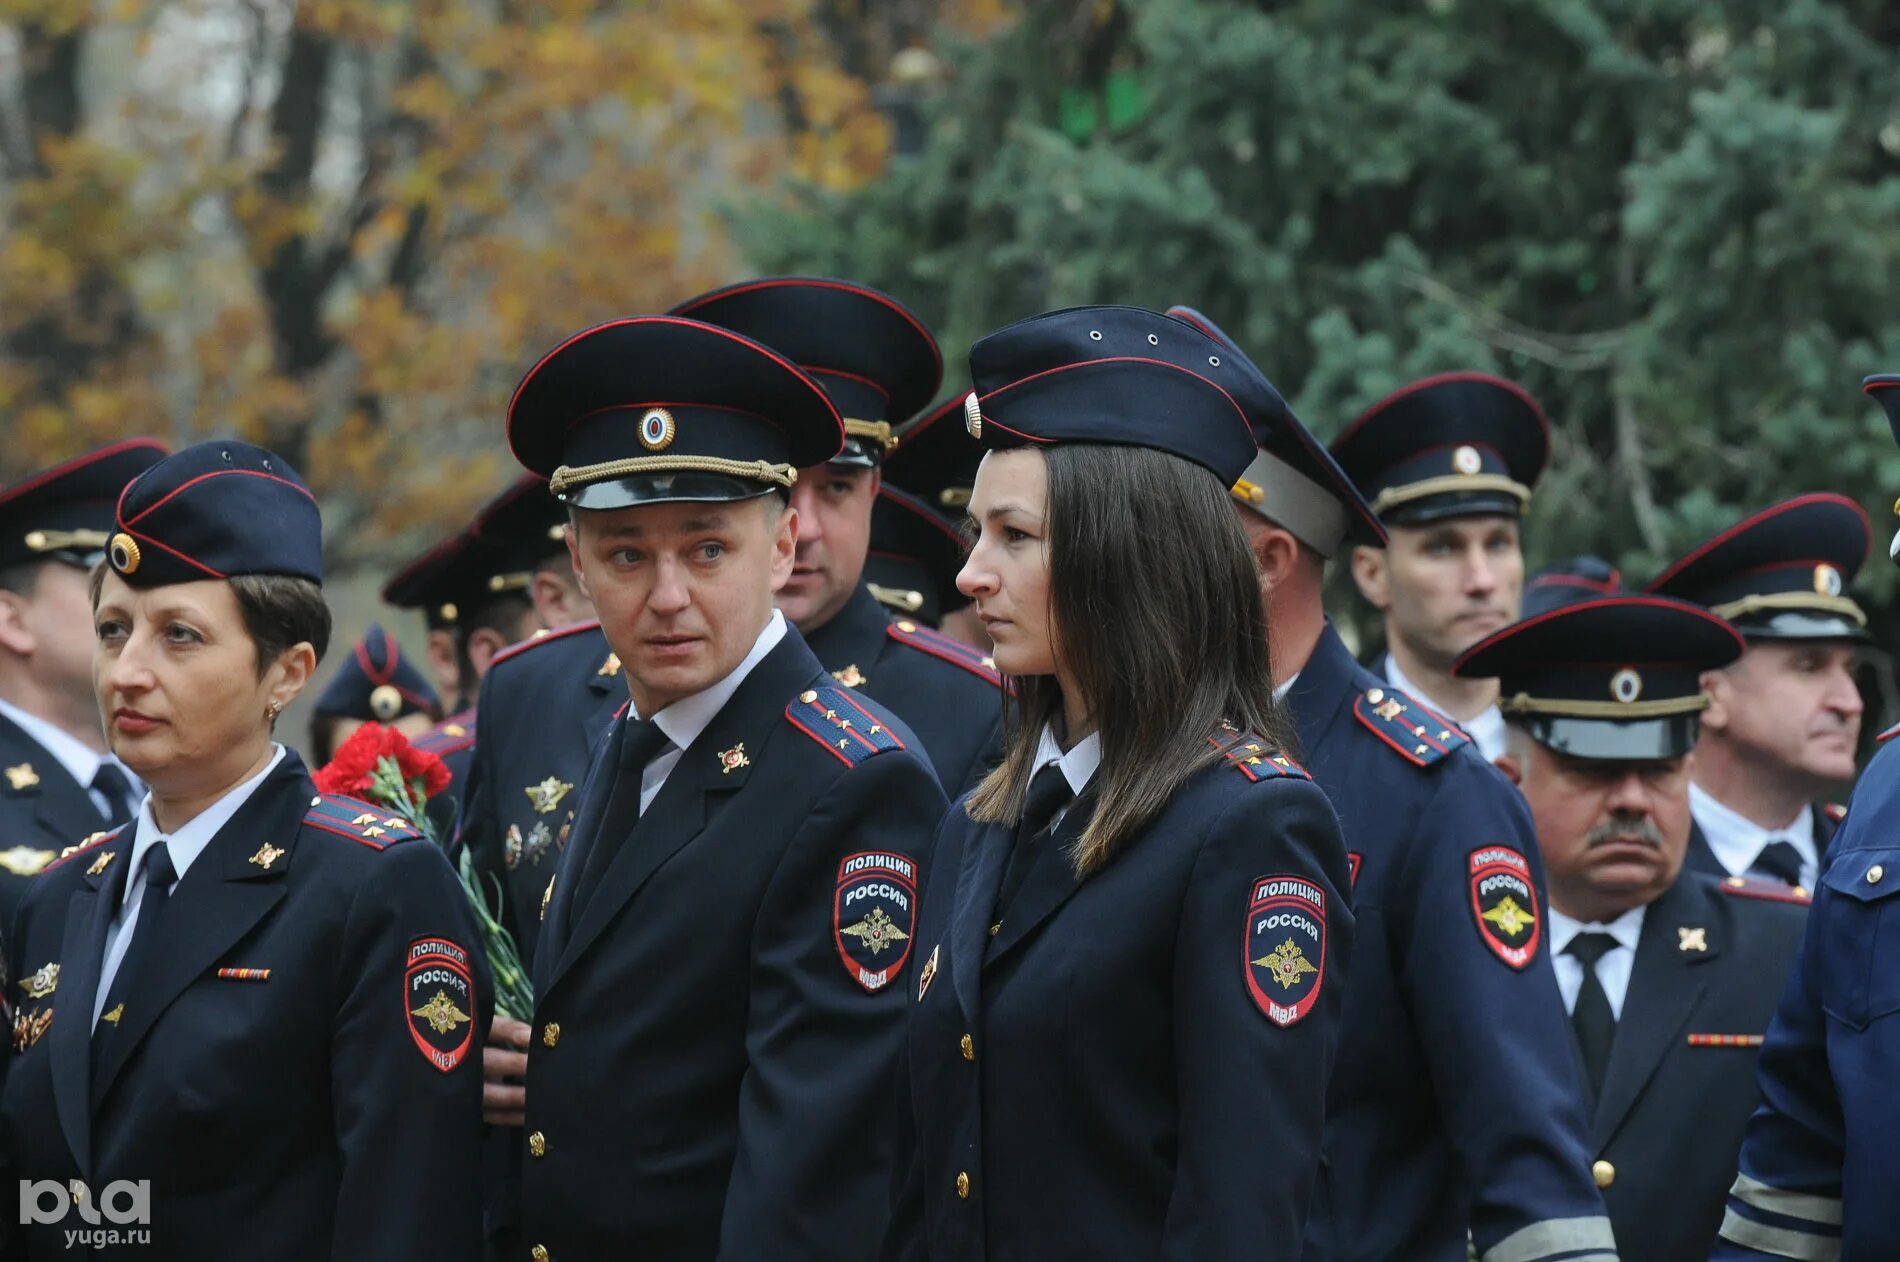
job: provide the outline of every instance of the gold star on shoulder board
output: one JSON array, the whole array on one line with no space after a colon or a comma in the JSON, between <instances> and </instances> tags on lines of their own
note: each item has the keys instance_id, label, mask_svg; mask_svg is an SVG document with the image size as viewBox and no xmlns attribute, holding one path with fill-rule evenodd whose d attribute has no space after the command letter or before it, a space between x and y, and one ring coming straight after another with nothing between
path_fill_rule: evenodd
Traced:
<instances>
[{"instance_id":1,"label":"gold star on shoulder board","mask_svg":"<svg viewBox=\"0 0 1900 1262\"><path fill-rule=\"evenodd\" d=\"M16 846L0 852L0 868L19 876L34 876L57 856L53 850L44 850L23 846Z\"/></svg>"},{"instance_id":2,"label":"gold star on shoulder board","mask_svg":"<svg viewBox=\"0 0 1900 1262\"><path fill-rule=\"evenodd\" d=\"M104 872L106 868L116 856L116 852L104 852L97 857L87 870L86 875L91 876L97 876Z\"/></svg>"},{"instance_id":3,"label":"gold star on shoulder board","mask_svg":"<svg viewBox=\"0 0 1900 1262\"><path fill-rule=\"evenodd\" d=\"M5 768L4 773L12 790L21 791L35 787L40 783L40 779L30 763L23 763L18 765Z\"/></svg>"},{"instance_id":4,"label":"gold star on shoulder board","mask_svg":"<svg viewBox=\"0 0 1900 1262\"><path fill-rule=\"evenodd\" d=\"M573 787L572 783L563 782L553 775L538 784L526 786L523 791L528 797L533 808L538 814L549 814L556 810L560 801Z\"/></svg>"},{"instance_id":5,"label":"gold star on shoulder board","mask_svg":"<svg viewBox=\"0 0 1900 1262\"><path fill-rule=\"evenodd\" d=\"M276 848L266 841L255 854L250 857L249 862L267 871L271 868L275 861L286 853L283 849Z\"/></svg>"},{"instance_id":6,"label":"gold star on shoulder board","mask_svg":"<svg viewBox=\"0 0 1900 1262\"><path fill-rule=\"evenodd\" d=\"M1709 949L1706 938L1706 927L1678 927L1679 952L1705 952Z\"/></svg>"}]
</instances>

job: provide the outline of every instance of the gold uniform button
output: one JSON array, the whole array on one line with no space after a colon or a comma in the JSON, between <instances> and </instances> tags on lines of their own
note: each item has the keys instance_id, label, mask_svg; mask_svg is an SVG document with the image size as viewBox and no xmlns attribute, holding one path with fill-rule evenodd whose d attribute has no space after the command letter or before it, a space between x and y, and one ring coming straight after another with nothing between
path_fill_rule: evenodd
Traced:
<instances>
[{"instance_id":1,"label":"gold uniform button","mask_svg":"<svg viewBox=\"0 0 1900 1262\"><path fill-rule=\"evenodd\" d=\"M535 1244L530 1251L532 1262L550 1262L551 1255L544 1245Z\"/></svg>"},{"instance_id":2,"label":"gold uniform button","mask_svg":"<svg viewBox=\"0 0 1900 1262\"><path fill-rule=\"evenodd\" d=\"M966 1172L958 1172L955 1182L957 1193L960 1199L967 1199L970 1194L970 1178Z\"/></svg>"},{"instance_id":3,"label":"gold uniform button","mask_svg":"<svg viewBox=\"0 0 1900 1262\"><path fill-rule=\"evenodd\" d=\"M963 1057L967 1061L973 1061L975 1058L973 1038L970 1034L966 1033L960 1038L960 1046Z\"/></svg>"},{"instance_id":4,"label":"gold uniform button","mask_svg":"<svg viewBox=\"0 0 1900 1262\"><path fill-rule=\"evenodd\" d=\"M1606 1160L1596 1160L1592 1166L1592 1174L1595 1184L1602 1189L1607 1189L1613 1185L1616 1175L1616 1170L1613 1164Z\"/></svg>"},{"instance_id":5,"label":"gold uniform button","mask_svg":"<svg viewBox=\"0 0 1900 1262\"><path fill-rule=\"evenodd\" d=\"M542 1041L546 1047L552 1049L558 1044L561 1036L561 1027L558 1022L550 1022L545 1024L542 1033Z\"/></svg>"},{"instance_id":6,"label":"gold uniform button","mask_svg":"<svg viewBox=\"0 0 1900 1262\"><path fill-rule=\"evenodd\" d=\"M545 1137L542 1132L537 1131L528 1136L528 1144L531 1155L536 1158L544 1157L547 1149Z\"/></svg>"},{"instance_id":7,"label":"gold uniform button","mask_svg":"<svg viewBox=\"0 0 1900 1262\"><path fill-rule=\"evenodd\" d=\"M1880 883L1884 876L1884 869L1882 865L1876 864L1867 870L1865 878L1869 885Z\"/></svg>"}]
</instances>

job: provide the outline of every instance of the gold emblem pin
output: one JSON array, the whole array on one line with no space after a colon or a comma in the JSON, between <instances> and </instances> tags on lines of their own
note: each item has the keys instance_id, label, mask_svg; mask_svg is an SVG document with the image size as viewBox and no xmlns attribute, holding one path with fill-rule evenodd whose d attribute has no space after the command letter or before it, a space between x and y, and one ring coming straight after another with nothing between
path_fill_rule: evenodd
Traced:
<instances>
[{"instance_id":1,"label":"gold emblem pin","mask_svg":"<svg viewBox=\"0 0 1900 1262\"><path fill-rule=\"evenodd\" d=\"M106 868L116 856L116 852L104 852L97 857L87 870L86 876L97 876L104 872Z\"/></svg>"},{"instance_id":2,"label":"gold emblem pin","mask_svg":"<svg viewBox=\"0 0 1900 1262\"><path fill-rule=\"evenodd\" d=\"M1816 565L1813 576L1813 588L1819 594L1830 596L1840 596L1844 586L1841 574L1835 567L1826 564Z\"/></svg>"},{"instance_id":3,"label":"gold emblem pin","mask_svg":"<svg viewBox=\"0 0 1900 1262\"><path fill-rule=\"evenodd\" d=\"M639 429L639 439L643 446L652 451L658 451L667 447L673 440L676 430L675 418L666 408L649 408L642 417Z\"/></svg>"},{"instance_id":4,"label":"gold emblem pin","mask_svg":"<svg viewBox=\"0 0 1900 1262\"><path fill-rule=\"evenodd\" d=\"M562 799L574 786L555 777L551 776L538 784L525 787L524 791L535 811L541 814L553 813Z\"/></svg>"},{"instance_id":5,"label":"gold emblem pin","mask_svg":"<svg viewBox=\"0 0 1900 1262\"><path fill-rule=\"evenodd\" d=\"M1468 445L1461 445L1454 450L1452 457L1452 465L1455 472L1468 476L1475 475L1482 471L1482 459L1476 448Z\"/></svg>"},{"instance_id":6,"label":"gold emblem pin","mask_svg":"<svg viewBox=\"0 0 1900 1262\"><path fill-rule=\"evenodd\" d=\"M372 690L368 699L372 713L378 720L386 722L397 717L401 711L403 700L401 692L393 685L383 684Z\"/></svg>"},{"instance_id":7,"label":"gold emblem pin","mask_svg":"<svg viewBox=\"0 0 1900 1262\"><path fill-rule=\"evenodd\" d=\"M1706 927L1678 927L1679 952L1706 952L1708 948L1706 937Z\"/></svg>"},{"instance_id":8,"label":"gold emblem pin","mask_svg":"<svg viewBox=\"0 0 1900 1262\"><path fill-rule=\"evenodd\" d=\"M141 561L141 554L139 544L127 533L119 532L112 537L108 549L109 559L114 568L124 574L132 574L138 569Z\"/></svg>"},{"instance_id":9,"label":"gold emblem pin","mask_svg":"<svg viewBox=\"0 0 1900 1262\"><path fill-rule=\"evenodd\" d=\"M1629 704L1638 700L1643 690L1643 679L1638 671L1626 668L1615 672L1610 681L1610 691L1613 699L1620 703Z\"/></svg>"},{"instance_id":10,"label":"gold emblem pin","mask_svg":"<svg viewBox=\"0 0 1900 1262\"><path fill-rule=\"evenodd\" d=\"M919 1003L923 1000L937 972L939 959L940 946L934 946L920 974L918 997Z\"/></svg>"},{"instance_id":11,"label":"gold emblem pin","mask_svg":"<svg viewBox=\"0 0 1900 1262\"><path fill-rule=\"evenodd\" d=\"M722 751L718 755L723 775L750 766L750 761L745 752L743 741L730 749Z\"/></svg>"},{"instance_id":12,"label":"gold emblem pin","mask_svg":"<svg viewBox=\"0 0 1900 1262\"><path fill-rule=\"evenodd\" d=\"M18 984L28 999L34 1000L43 999L56 991L61 966L55 962L49 962L22 979Z\"/></svg>"},{"instance_id":13,"label":"gold emblem pin","mask_svg":"<svg viewBox=\"0 0 1900 1262\"><path fill-rule=\"evenodd\" d=\"M277 859L283 856L287 852L266 842L260 848L257 852L250 857L249 862L267 871L271 868Z\"/></svg>"},{"instance_id":14,"label":"gold emblem pin","mask_svg":"<svg viewBox=\"0 0 1900 1262\"><path fill-rule=\"evenodd\" d=\"M40 779L30 763L23 763L18 765L5 768L5 775L12 790L21 791L35 787L40 783Z\"/></svg>"},{"instance_id":15,"label":"gold emblem pin","mask_svg":"<svg viewBox=\"0 0 1900 1262\"><path fill-rule=\"evenodd\" d=\"M610 653L596 673L600 676L607 677L617 676L622 668L622 664L616 653Z\"/></svg>"},{"instance_id":16,"label":"gold emblem pin","mask_svg":"<svg viewBox=\"0 0 1900 1262\"><path fill-rule=\"evenodd\" d=\"M551 876L542 898L540 906L540 919L544 921L550 905L555 883L556 876Z\"/></svg>"},{"instance_id":17,"label":"gold emblem pin","mask_svg":"<svg viewBox=\"0 0 1900 1262\"><path fill-rule=\"evenodd\" d=\"M124 1013L124 1003L122 1002L103 1014L100 1019L115 1026L121 1021Z\"/></svg>"},{"instance_id":18,"label":"gold emblem pin","mask_svg":"<svg viewBox=\"0 0 1900 1262\"><path fill-rule=\"evenodd\" d=\"M860 687L865 682L865 678L857 665L850 664L841 670L831 672L835 679L844 686L853 688Z\"/></svg>"},{"instance_id":19,"label":"gold emblem pin","mask_svg":"<svg viewBox=\"0 0 1900 1262\"><path fill-rule=\"evenodd\" d=\"M0 852L0 868L19 876L34 876L56 858L56 852L23 846L16 846Z\"/></svg>"}]
</instances>

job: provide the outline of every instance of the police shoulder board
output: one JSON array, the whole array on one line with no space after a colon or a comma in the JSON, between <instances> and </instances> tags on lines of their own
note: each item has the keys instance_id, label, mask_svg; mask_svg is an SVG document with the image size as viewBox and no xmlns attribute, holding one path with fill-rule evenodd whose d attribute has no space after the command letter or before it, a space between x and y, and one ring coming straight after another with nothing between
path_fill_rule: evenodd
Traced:
<instances>
[{"instance_id":1,"label":"police shoulder board","mask_svg":"<svg viewBox=\"0 0 1900 1262\"><path fill-rule=\"evenodd\" d=\"M901 619L887 624L887 635L898 643L955 665L993 686L1003 686L1004 679L992 658L963 643L907 619Z\"/></svg>"},{"instance_id":2,"label":"police shoulder board","mask_svg":"<svg viewBox=\"0 0 1900 1262\"><path fill-rule=\"evenodd\" d=\"M489 669L527 653L536 648L576 635L598 630L601 625L597 619L588 619L553 630L541 630L524 640L500 650L491 658Z\"/></svg>"},{"instance_id":3,"label":"police shoulder board","mask_svg":"<svg viewBox=\"0 0 1900 1262\"><path fill-rule=\"evenodd\" d=\"M1472 741L1457 725L1432 711L1401 691L1383 686L1369 689L1354 698L1354 717L1387 746L1415 765L1425 767L1435 764Z\"/></svg>"},{"instance_id":4,"label":"police shoulder board","mask_svg":"<svg viewBox=\"0 0 1900 1262\"><path fill-rule=\"evenodd\" d=\"M414 749L439 756L462 751L473 746L476 740L477 721L475 708L471 707L447 717L411 742Z\"/></svg>"},{"instance_id":5,"label":"police shoulder board","mask_svg":"<svg viewBox=\"0 0 1900 1262\"><path fill-rule=\"evenodd\" d=\"M1251 733L1243 733L1224 723L1219 732L1208 738L1208 743L1218 751L1225 762L1251 781L1280 778L1312 779L1305 769L1263 738Z\"/></svg>"},{"instance_id":6,"label":"police shoulder board","mask_svg":"<svg viewBox=\"0 0 1900 1262\"><path fill-rule=\"evenodd\" d=\"M1812 894L1801 886L1790 886L1774 879L1743 876L1731 876L1717 882L1717 887L1723 892L1732 896L1766 901L1806 905L1812 903Z\"/></svg>"},{"instance_id":7,"label":"police shoulder board","mask_svg":"<svg viewBox=\"0 0 1900 1262\"><path fill-rule=\"evenodd\" d=\"M786 717L794 726L848 766L854 766L879 753L907 748L903 742L844 688L833 684L818 684L800 692L786 710Z\"/></svg>"},{"instance_id":8,"label":"police shoulder board","mask_svg":"<svg viewBox=\"0 0 1900 1262\"><path fill-rule=\"evenodd\" d=\"M122 825L113 829L92 833L78 843L63 848L56 859L47 864L41 871L50 872L65 864L71 859L90 853L120 836L126 826Z\"/></svg>"},{"instance_id":9,"label":"police shoulder board","mask_svg":"<svg viewBox=\"0 0 1900 1262\"><path fill-rule=\"evenodd\" d=\"M421 837L420 831L401 817L362 799L336 794L318 794L312 798L304 820L307 826L348 838L372 849L380 851L393 844Z\"/></svg>"}]
</instances>

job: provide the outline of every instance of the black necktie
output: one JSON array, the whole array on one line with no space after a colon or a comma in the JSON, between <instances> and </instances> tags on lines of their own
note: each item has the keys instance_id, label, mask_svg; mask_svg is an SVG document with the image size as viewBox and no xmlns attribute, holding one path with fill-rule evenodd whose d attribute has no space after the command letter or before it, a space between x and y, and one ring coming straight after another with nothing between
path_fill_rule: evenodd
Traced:
<instances>
[{"instance_id":1,"label":"black necktie","mask_svg":"<svg viewBox=\"0 0 1900 1262\"><path fill-rule=\"evenodd\" d=\"M1026 796L1024 810L1016 829L1013 843L1004 871L995 906L995 920L1000 922L1026 878L1036 853L1035 841L1047 831L1056 812L1071 802L1073 794L1059 764L1051 762L1033 776Z\"/></svg>"},{"instance_id":2,"label":"black necktie","mask_svg":"<svg viewBox=\"0 0 1900 1262\"><path fill-rule=\"evenodd\" d=\"M118 966L91 1041L92 1071L96 1078L103 1062L103 1052L110 1046L123 1019L127 1004L139 1003L148 979L145 974L151 967L172 889L178 878L165 842L159 841L147 851L143 860L145 886L130 943Z\"/></svg>"},{"instance_id":3,"label":"black necktie","mask_svg":"<svg viewBox=\"0 0 1900 1262\"><path fill-rule=\"evenodd\" d=\"M89 786L92 791L102 794L110 805L105 815L108 828L122 826L130 821L132 787L129 779L117 765L109 761L101 761Z\"/></svg>"},{"instance_id":4,"label":"black necktie","mask_svg":"<svg viewBox=\"0 0 1900 1262\"><path fill-rule=\"evenodd\" d=\"M1583 976L1572 1015L1573 1027L1593 1095L1600 1091L1615 1032L1615 1020L1607 994L1596 972L1597 963L1605 954L1620 945L1611 934L1599 932L1587 932L1576 935L1564 951L1582 964Z\"/></svg>"},{"instance_id":5,"label":"black necktie","mask_svg":"<svg viewBox=\"0 0 1900 1262\"><path fill-rule=\"evenodd\" d=\"M1791 886L1799 885L1803 863L1800 853L1790 842L1778 840L1771 842L1762 849L1748 869L1749 874L1765 876Z\"/></svg>"},{"instance_id":6,"label":"black necktie","mask_svg":"<svg viewBox=\"0 0 1900 1262\"><path fill-rule=\"evenodd\" d=\"M616 774L599 826L582 860L574 891L569 925L577 924L588 901L622 842L638 822L644 768L672 744L664 733L650 721L629 720L622 738Z\"/></svg>"}]
</instances>

